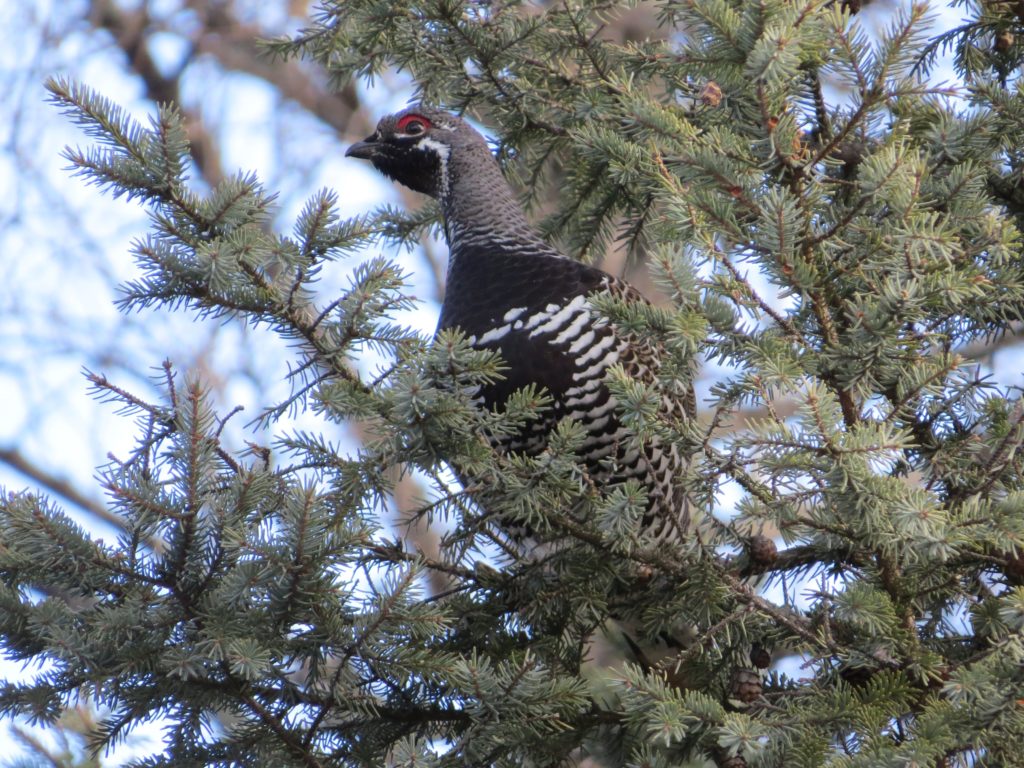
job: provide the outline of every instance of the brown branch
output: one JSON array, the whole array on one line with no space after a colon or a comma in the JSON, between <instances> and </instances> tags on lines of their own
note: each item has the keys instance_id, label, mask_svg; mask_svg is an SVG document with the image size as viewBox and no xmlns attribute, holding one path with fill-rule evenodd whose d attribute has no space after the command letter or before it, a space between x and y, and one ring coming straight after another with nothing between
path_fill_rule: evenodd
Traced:
<instances>
[{"instance_id":1,"label":"brown branch","mask_svg":"<svg viewBox=\"0 0 1024 768\"><path fill-rule=\"evenodd\" d=\"M841 345L838 332L833 321L831 313L821 292L816 290L809 293L813 312L818 321L822 334L828 345L835 349L839 349ZM858 423L860 418L852 393L847 389L841 389L833 376L825 376L826 380L831 379L830 383L835 392L842 411L844 422L847 427L852 427Z\"/></svg>"},{"instance_id":2,"label":"brown branch","mask_svg":"<svg viewBox=\"0 0 1024 768\"><path fill-rule=\"evenodd\" d=\"M95 27L106 30L113 36L115 44L124 52L130 68L139 76L145 87L147 97L158 104L181 104L179 76L168 77L162 73L150 53L148 45L151 35L161 30L154 28L145 3L136 10L126 10L111 0L94 0L90 9L89 20ZM216 141L212 134L203 127L201 115L195 110L182 107L189 139L191 155L203 177L210 186L215 186L223 180L224 176Z\"/></svg>"},{"instance_id":3,"label":"brown branch","mask_svg":"<svg viewBox=\"0 0 1024 768\"><path fill-rule=\"evenodd\" d=\"M245 23L230 12L231 4L201 0L189 0L186 4L200 18L199 32L194 41L196 53L212 56L224 69L248 73L264 81L279 90L284 97L295 102L338 132L347 135L366 135L372 128L359 110L360 104L354 83L350 83L337 93L330 92L325 86L326 78L309 66L290 61L273 60L261 51L258 41L272 35L255 24Z\"/></svg>"},{"instance_id":4,"label":"brown branch","mask_svg":"<svg viewBox=\"0 0 1024 768\"><path fill-rule=\"evenodd\" d=\"M0 448L0 461L38 484L44 489L63 498L92 515L123 530L126 524L122 517L108 510L99 500L87 496L68 480L53 474L34 463L16 449L12 448Z\"/></svg>"}]
</instances>

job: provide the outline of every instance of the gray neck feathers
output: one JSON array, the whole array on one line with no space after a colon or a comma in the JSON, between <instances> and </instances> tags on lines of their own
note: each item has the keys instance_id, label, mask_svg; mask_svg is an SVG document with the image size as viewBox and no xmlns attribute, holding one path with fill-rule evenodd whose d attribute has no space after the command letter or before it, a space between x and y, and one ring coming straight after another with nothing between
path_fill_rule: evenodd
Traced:
<instances>
[{"instance_id":1,"label":"gray neck feathers","mask_svg":"<svg viewBox=\"0 0 1024 768\"><path fill-rule=\"evenodd\" d=\"M452 256L467 247L492 245L501 247L504 252L521 250L526 254L539 250L550 254L550 247L545 244L529 224L519 203L483 139L474 133L468 140L455 146L447 159L447 182L440 195L447 237Z\"/></svg>"}]
</instances>

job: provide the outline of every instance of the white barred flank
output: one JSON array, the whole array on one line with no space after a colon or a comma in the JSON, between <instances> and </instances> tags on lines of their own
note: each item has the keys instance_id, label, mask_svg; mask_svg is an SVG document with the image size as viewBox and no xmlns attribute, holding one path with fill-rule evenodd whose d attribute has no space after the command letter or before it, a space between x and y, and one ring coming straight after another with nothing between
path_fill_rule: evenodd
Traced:
<instances>
[{"instance_id":1,"label":"white barred flank","mask_svg":"<svg viewBox=\"0 0 1024 768\"><path fill-rule=\"evenodd\" d=\"M662 348L617 326L594 308L598 296L643 304L644 298L626 283L603 271L569 260L543 240L530 225L513 190L509 187L483 136L459 118L419 104L382 120L374 136L358 145L356 156L370 159L385 174L440 201L449 251L447 288L439 329L460 328L474 347L499 351L506 365L502 378L482 385L470 395L483 407L501 409L514 390L531 385L548 391L554 403L543 417L526 425L516 434L492 438L497 448L534 454L544 449L550 433L561 419L575 419L587 432L578 456L595 483L601 486L635 478L647 488L649 504L645 525L658 536L679 530L685 495L678 483L683 464L675 447L648 436L639 441L623 424L607 381L608 369L620 364L628 377L648 385L657 384ZM667 422L684 422L689 416L687 395L665 394L659 405L659 416Z\"/></svg>"},{"instance_id":2,"label":"white barred flank","mask_svg":"<svg viewBox=\"0 0 1024 768\"><path fill-rule=\"evenodd\" d=\"M587 464L595 481L637 479L647 487L652 513L645 520L645 533L660 541L681 533L685 517L678 488L676 472L681 463L675 445L667 449L654 439L642 446L616 418L617 402L608 390L605 379L610 367L622 363L631 377L651 382L656 375L657 361L650 349L638 350L601 316L597 314L587 296L577 294L562 305L547 303L542 309L531 311L525 307L516 307L505 312L500 325L470 340L481 346L500 342L513 333L526 333L531 342L548 345L559 351L571 366L572 384L555 405L554 419L569 418L580 422L589 433L582 446L581 457ZM531 425L527 434L505 443L503 448L518 451L542 450L552 421L540 421ZM667 395L662 396L662 410L666 416L683 417L683 405Z\"/></svg>"}]
</instances>

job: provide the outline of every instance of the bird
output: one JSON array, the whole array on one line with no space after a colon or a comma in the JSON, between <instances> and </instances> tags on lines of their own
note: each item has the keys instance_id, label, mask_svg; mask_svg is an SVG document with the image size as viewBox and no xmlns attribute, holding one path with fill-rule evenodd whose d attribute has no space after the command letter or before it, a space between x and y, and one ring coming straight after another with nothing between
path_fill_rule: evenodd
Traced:
<instances>
[{"instance_id":1,"label":"bird","mask_svg":"<svg viewBox=\"0 0 1024 768\"><path fill-rule=\"evenodd\" d=\"M445 292L437 330L459 329L474 348L497 351L507 367L503 378L483 386L477 396L482 407L499 410L514 391L532 385L547 392L552 401L548 412L518 433L492 439L500 451L536 455L545 449L549 435L564 418L580 423L586 432L577 459L597 487L612 486L633 479L647 491L647 507L640 529L655 542L685 536L689 523L685 489L679 481L684 463L677 446L655 438L633 441L618 412L616 399L606 382L610 368L619 364L632 379L655 385L665 350L656 342L618 327L595 308L595 299L603 295L627 302L647 302L641 294L621 278L561 254L534 229L483 136L464 119L426 104L415 104L381 119L372 135L349 146L345 156L366 160L385 176L439 201L449 253ZM673 423L693 418L693 389L688 382L662 396L658 416Z\"/></svg>"}]
</instances>

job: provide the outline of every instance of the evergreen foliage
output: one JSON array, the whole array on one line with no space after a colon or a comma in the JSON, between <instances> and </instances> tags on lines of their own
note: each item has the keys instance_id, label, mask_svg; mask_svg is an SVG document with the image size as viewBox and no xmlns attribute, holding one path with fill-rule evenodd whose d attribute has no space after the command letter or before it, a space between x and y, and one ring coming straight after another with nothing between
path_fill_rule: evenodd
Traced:
<instances>
[{"instance_id":1,"label":"evergreen foliage","mask_svg":"<svg viewBox=\"0 0 1024 768\"><path fill-rule=\"evenodd\" d=\"M703 516L692 541L677 550L654 545L637 532L644 501L635 487L594 488L569 457L582 434L566 423L540 457L495 456L482 434L514 428L546 405L544 392L519 392L503 414L477 412L465 392L502 372L501 361L448 334L432 342L393 322L393 311L411 305L400 271L383 257L351 265L351 284L340 297L323 295L318 270L372 241L410 242L437 223L436 207L339 220L329 191L311 200L288 237L267 230L268 195L252 175L238 175L204 195L189 187L186 130L169 104L144 128L86 87L51 81L52 97L98 144L66 155L85 180L149 206L153 232L133 247L141 276L125 288L124 309L155 306L263 324L296 343L294 396L264 412L271 426L291 408L312 410L324 423L359 420L370 437L359 452L341 451L316 430L278 433L272 450L232 456L200 383L165 368L162 402L149 403L92 374L97 392L139 418L139 442L131 455L102 469L101 481L126 527L116 543L93 540L47 500L11 491L0 497L0 629L6 654L39 665L34 681L0 687L0 713L46 722L83 697L104 708L98 749L155 717L167 724L167 751L141 765L527 766L572 763L643 766L1007 766L1024 764L1024 408L1017 388L999 388L971 358L972 345L1019 331L1023 313L1024 101L1016 78L1024 53L1013 35L1024 23L1014 3L984 3L963 27L933 42L924 5L910 6L876 39L863 30L852 5L810 0L660 0L658 34L634 41L603 33L631 3L595 0L536 5L435 0L328 0L312 28L270 50L319 60L340 83L397 66L413 75L425 100L485 119L511 176L538 207L557 185L559 203L542 224L575 257L588 258L624 236L669 297L660 309L602 308L618 321L662 338L680 374L697 352L727 368L697 425L651 423L650 392L621 377L613 383L630 425L678 442L692 459L688 482ZM398 467L433 480L422 514L453 521L442 560L407 551L378 528ZM613 611L651 636L688 627L696 642L660 667L587 665L588 641ZM513 519L567 543L542 559L522 557L494 520ZM772 648L778 664L750 696L742 695L745 660ZM952 49L963 87L932 83L928 68L941 51ZM379 376L362 373L357 361L369 349L391 361ZM450 484L446 461L477 480L464 490ZM429 596L423 575L442 572L451 588ZM724 487L741 489L735 516L722 513ZM759 594L750 576L779 587ZM627 585L629 605L608 605Z\"/></svg>"}]
</instances>

